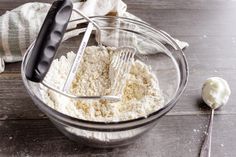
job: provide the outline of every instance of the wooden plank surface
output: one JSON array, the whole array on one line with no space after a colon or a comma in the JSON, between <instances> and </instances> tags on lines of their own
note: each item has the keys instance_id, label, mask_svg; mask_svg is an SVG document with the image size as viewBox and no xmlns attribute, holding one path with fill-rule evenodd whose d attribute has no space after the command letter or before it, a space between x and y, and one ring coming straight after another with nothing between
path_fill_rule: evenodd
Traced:
<instances>
[{"instance_id":1,"label":"wooden plank surface","mask_svg":"<svg viewBox=\"0 0 236 157\"><path fill-rule=\"evenodd\" d=\"M136 141L136 143L127 147L116 148L112 149L96 149L87 147L70 141L65 137L47 120L25 120L17 121L13 120L0 122L1 127L0 132L1 136L0 137L0 156L8 156L14 155L21 156L53 156L57 157L69 155L70 156L76 156L85 157L92 156L111 157L115 156L122 157L135 157L133 156L142 157L197 157L199 152L199 146L202 142L204 137L208 118L207 116L164 116L152 130ZM226 156L231 157L236 157L235 146L228 141L236 141L236 136L232 136L236 131L236 115L220 115L215 117L215 128L213 131L214 137L212 142L213 150L213 157L217 156L222 157ZM223 122L230 121L227 123Z\"/></svg>"},{"instance_id":2,"label":"wooden plank surface","mask_svg":"<svg viewBox=\"0 0 236 157\"><path fill-rule=\"evenodd\" d=\"M163 29L175 37L189 42L190 46L185 52L189 63L190 71L189 83L186 90L177 105L146 135L140 139L134 144L128 147L111 149L95 149L82 146L70 141L60 133L57 130L50 122L34 105L24 88L20 76L20 63L7 64L5 72L0 75L0 156L97 156L142 156L187 157L198 156L199 149L204 136L205 127L207 123L209 111L204 105L200 98L201 86L203 81L210 76L220 76L225 78L230 84L232 91L231 99L227 105L216 113L213 135L213 157L220 157L227 156L232 157L236 157L236 140L234 135L236 134L236 108L235 104L236 76L236 1L222 0L135 0L124 0L128 5L128 10L151 24L154 28ZM31 0L0 0L0 14L24 3ZM51 2L51 0L41 0L39 1Z\"/></svg>"}]
</instances>

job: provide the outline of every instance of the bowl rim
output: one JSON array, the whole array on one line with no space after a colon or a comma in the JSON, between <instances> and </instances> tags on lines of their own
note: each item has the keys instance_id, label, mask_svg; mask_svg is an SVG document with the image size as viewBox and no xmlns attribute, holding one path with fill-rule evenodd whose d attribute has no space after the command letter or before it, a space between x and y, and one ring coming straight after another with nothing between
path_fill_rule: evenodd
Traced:
<instances>
[{"instance_id":1,"label":"bowl rim","mask_svg":"<svg viewBox=\"0 0 236 157\"><path fill-rule=\"evenodd\" d=\"M41 103L33 103L37 106L50 118L52 118L57 121L58 120L73 126L81 128L85 128L89 130L95 130L93 129L104 131L111 130L123 130L129 128L135 128L150 123L160 117L164 115L169 111L175 106L177 101L180 97L184 91L186 87L188 81L189 71L187 60L185 55L182 50L178 45L173 38L159 30L152 28L151 25L145 22L132 19L124 17L114 16L92 16L89 18L94 19L98 18L113 19L121 19L126 20L129 22L140 25L149 29L161 35L166 39L172 42L176 47L179 52L180 55L185 68L183 72L185 73L185 78L181 78L178 90L172 98L165 106L158 110L149 114L145 117L139 117L134 119L116 122L108 122L92 121L81 119L76 118L62 113L50 107L37 97L29 86L28 81L30 81L26 79L24 71L25 61L28 54L29 50L33 43L31 44L24 55L21 66L21 74L24 85L28 93L31 97L32 99L37 98L35 99ZM81 18L79 19L75 19L78 20L84 20ZM41 105L39 104L43 104L43 106Z\"/></svg>"}]
</instances>

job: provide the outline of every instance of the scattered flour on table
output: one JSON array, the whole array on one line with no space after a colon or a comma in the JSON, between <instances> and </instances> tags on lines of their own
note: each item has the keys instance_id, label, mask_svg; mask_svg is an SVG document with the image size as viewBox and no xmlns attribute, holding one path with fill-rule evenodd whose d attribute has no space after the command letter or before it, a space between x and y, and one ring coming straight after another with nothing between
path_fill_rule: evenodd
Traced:
<instances>
[{"instance_id":1,"label":"scattered flour on table","mask_svg":"<svg viewBox=\"0 0 236 157\"><path fill-rule=\"evenodd\" d=\"M103 100L89 101L73 100L43 87L41 91L43 101L51 107L58 111L70 116L81 119L93 121L114 122L128 120L146 116L151 113L158 110L164 106L164 98L159 87L158 81L155 75L151 71L151 67L136 59L132 64L130 72L128 75L126 83L122 95L122 100L118 102L112 103ZM111 83L113 78L109 74L109 68L114 52L114 48L105 47L103 50L96 46L88 46L86 49L77 72L76 77L73 82L71 87L70 92L76 95L90 96L99 95L109 95L111 92ZM66 55L54 60L48 73L45 79L50 84L57 88L62 89L69 72L71 66L75 57L75 53L69 51Z\"/></svg>"}]
</instances>

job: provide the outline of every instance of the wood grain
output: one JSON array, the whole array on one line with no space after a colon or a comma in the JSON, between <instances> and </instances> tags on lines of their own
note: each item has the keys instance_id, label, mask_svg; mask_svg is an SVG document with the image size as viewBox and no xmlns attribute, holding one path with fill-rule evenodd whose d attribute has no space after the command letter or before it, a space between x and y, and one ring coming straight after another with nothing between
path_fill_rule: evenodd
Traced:
<instances>
[{"instance_id":1,"label":"wood grain","mask_svg":"<svg viewBox=\"0 0 236 157\"><path fill-rule=\"evenodd\" d=\"M117 157L126 156L132 156L143 157L147 156L154 157L197 157L199 152L199 147L203 140L208 118L208 116L164 116L152 130L136 141L136 143L127 147L116 148L112 149L96 149L83 146L69 140L60 133L56 128L52 126L51 122L47 120L42 120L0 121L1 126L0 129L0 140L5 142L0 142L0 156L56 156L54 157L63 156L75 156L79 155L80 157L95 156L110 157L119 156ZM213 133L213 157L217 156L221 157L225 156L230 157L234 157L236 154L234 147L229 141L236 141L236 136L232 135L236 132L236 115L216 115ZM231 122L224 123L229 120Z\"/></svg>"},{"instance_id":2,"label":"wood grain","mask_svg":"<svg viewBox=\"0 0 236 157\"><path fill-rule=\"evenodd\" d=\"M236 108L235 104L236 76L236 1L221 0L134 0L124 0L128 5L128 11L148 22L155 28L164 30L179 39L189 42L190 47L185 50L190 69L189 83L185 91L176 106L164 117L159 122L154 128L134 144L128 147L109 149L96 149L83 146L70 141L60 133L45 116L42 112L37 109L28 95L21 80L20 71L20 62L11 64L6 64L6 71L0 75L0 156L80 156L84 157L91 156L107 157L113 156L162 157L193 157L198 156L199 151L204 135L208 118L209 110L200 99L201 87L203 81L210 76L220 76L226 79L229 83L232 90L231 98L226 106L216 112L216 116L214 122L212 156L217 157L227 156L228 157L236 157L236 151L234 148L236 144L235 133L236 135ZM30 0L0 0L0 14L3 14L6 10L10 10L26 2L33 2ZM52 0L40 0L40 2L52 2Z\"/></svg>"}]
</instances>

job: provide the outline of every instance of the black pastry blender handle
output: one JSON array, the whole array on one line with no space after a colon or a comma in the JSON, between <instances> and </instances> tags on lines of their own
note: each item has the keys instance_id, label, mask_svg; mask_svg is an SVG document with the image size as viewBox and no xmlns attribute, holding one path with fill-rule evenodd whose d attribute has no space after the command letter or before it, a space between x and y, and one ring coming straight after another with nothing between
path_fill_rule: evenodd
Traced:
<instances>
[{"instance_id":1,"label":"black pastry blender handle","mask_svg":"<svg viewBox=\"0 0 236 157\"><path fill-rule=\"evenodd\" d=\"M47 73L53 60L59 46L61 42L67 27L72 12L73 6L71 0L56 0L58 1L54 1L51 7L48 12L46 17L43 23L37 38L35 42L35 44L30 53L30 56L28 57L28 61L25 68L25 74L27 79L32 81L35 82L42 82L42 81Z\"/></svg>"}]
</instances>

